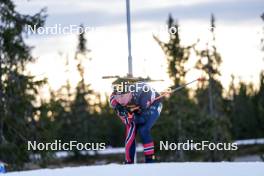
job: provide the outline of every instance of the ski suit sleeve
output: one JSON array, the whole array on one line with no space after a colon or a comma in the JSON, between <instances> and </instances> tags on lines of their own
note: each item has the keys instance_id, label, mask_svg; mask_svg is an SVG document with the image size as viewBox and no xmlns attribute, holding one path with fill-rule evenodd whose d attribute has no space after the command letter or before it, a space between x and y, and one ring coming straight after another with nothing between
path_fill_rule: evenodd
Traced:
<instances>
[{"instance_id":1,"label":"ski suit sleeve","mask_svg":"<svg viewBox=\"0 0 264 176\"><path fill-rule=\"evenodd\" d=\"M151 104L154 100L156 95L156 92L151 89L148 90L150 91L143 91L140 96L139 99L139 104L138 104L140 108L139 113L135 113L135 117L134 117L136 124L142 124L146 122L146 119L149 115L150 117L151 112L149 108Z\"/></svg>"},{"instance_id":2,"label":"ski suit sleeve","mask_svg":"<svg viewBox=\"0 0 264 176\"><path fill-rule=\"evenodd\" d=\"M109 104L110 102L110 107L114 109L115 109L118 103L116 99L115 98L114 94L111 94Z\"/></svg>"},{"instance_id":3,"label":"ski suit sleeve","mask_svg":"<svg viewBox=\"0 0 264 176\"><path fill-rule=\"evenodd\" d=\"M126 113L124 107L123 107L119 104L115 98L114 94L113 93L110 97L110 104L111 108L113 108L116 112L118 116L125 125L129 125L131 122L133 118L130 114Z\"/></svg>"},{"instance_id":4,"label":"ski suit sleeve","mask_svg":"<svg viewBox=\"0 0 264 176\"><path fill-rule=\"evenodd\" d=\"M151 91L147 91L149 92L142 92L140 96L139 106L140 106L141 111L143 111L147 110L153 98L153 92ZM155 97L155 94L154 95Z\"/></svg>"}]
</instances>

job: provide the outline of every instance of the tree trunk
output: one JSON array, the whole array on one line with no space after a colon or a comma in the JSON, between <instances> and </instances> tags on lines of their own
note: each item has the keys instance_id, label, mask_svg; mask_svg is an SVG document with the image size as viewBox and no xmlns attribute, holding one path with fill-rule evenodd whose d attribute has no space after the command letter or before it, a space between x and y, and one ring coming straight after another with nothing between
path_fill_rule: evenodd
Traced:
<instances>
[{"instance_id":1,"label":"tree trunk","mask_svg":"<svg viewBox=\"0 0 264 176\"><path fill-rule=\"evenodd\" d=\"M4 117L4 100L3 102L4 98L3 92L2 79L2 55L0 50L0 146L4 141L3 127L4 123L3 119Z\"/></svg>"}]
</instances>

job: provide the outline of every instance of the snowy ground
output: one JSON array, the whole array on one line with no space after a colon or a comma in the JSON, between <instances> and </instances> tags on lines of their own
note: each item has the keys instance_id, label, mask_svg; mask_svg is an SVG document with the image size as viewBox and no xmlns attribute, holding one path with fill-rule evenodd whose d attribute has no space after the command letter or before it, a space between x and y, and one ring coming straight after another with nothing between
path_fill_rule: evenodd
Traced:
<instances>
[{"instance_id":1,"label":"snowy ground","mask_svg":"<svg viewBox=\"0 0 264 176\"><path fill-rule=\"evenodd\" d=\"M259 145L264 145L264 138L261 138L257 139L251 139L239 140L234 141L232 142L237 143L238 146ZM97 154L101 155L119 154L125 153L125 149L124 147L114 148L109 147L104 150L100 151L97 151ZM55 157L60 158L65 158L70 156L74 154L72 152L64 151L60 151L55 153ZM81 154L84 155L89 155L91 156L96 154L94 151L81 151ZM138 144L137 147L137 152L143 152L144 150L143 146L142 144ZM31 158L38 159L40 159L40 154L35 154L31 156ZM260 160L259 156L256 156L256 160L253 159L253 158L250 160L249 161L260 161ZM243 160L242 158L239 160L243 161L247 161L249 160Z\"/></svg>"},{"instance_id":2,"label":"snowy ground","mask_svg":"<svg viewBox=\"0 0 264 176\"><path fill-rule=\"evenodd\" d=\"M264 176L264 163L259 162L249 163L232 163L228 162L212 163L197 163L187 162L185 163L166 163L146 164L124 165L113 164L101 166L93 166L71 167L59 169L44 169L31 171L15 172L4 174L6 176L144 176L142 175L151 176Z\"/></svg>"}]
</instances>

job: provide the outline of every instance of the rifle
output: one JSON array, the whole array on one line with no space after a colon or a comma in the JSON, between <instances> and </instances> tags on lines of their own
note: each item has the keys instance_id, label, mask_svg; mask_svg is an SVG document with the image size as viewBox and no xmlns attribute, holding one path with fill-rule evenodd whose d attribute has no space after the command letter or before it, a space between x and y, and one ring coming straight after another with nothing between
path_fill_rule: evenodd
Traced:
<instances>
[{"instance_id":1,"label":"rifle","mask_svg":"<svg viewBox=\"0 0 264 176\"><path fill-rule=\"evenodd\" d=\"M191 84L197 81L205 81L205 78L201 77L202 78L199 78L185 84L179 86L175 88L170 91L165 92L160 95L161 96L156 97L153 101L149 102L148 101L148 106L149 106L155 102L156 101L165 97L166 96L178 91ZM135 104L133 108L133 106L127 106L129 112L134 113L132 112L136 111L140 110L140 107L139 106L135 106Z\"/></svg>"}]
</instances>

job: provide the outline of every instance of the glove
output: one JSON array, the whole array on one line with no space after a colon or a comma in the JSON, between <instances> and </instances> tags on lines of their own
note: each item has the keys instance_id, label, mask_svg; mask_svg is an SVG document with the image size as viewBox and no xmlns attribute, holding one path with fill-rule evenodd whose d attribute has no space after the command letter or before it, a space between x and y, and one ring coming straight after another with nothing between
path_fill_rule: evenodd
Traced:
<instances>
[{"instance_id":1,"label":"glove","mask_svg":"<svg viewBox=\"0 0 264 176\"><path fill-rule=\"evenodd\" d=\"M116 111L118 115L122 121L125 125L130 125L130 124L134 119L134 118L133 114L129 113L129 111L126 107L122 106L119 104L117 104L115 108Z\"/></svg>"},{"instance_id":2,"label":"glove","mask_svg":"<svg viewBox=\"0 0 264 176\"><path fill-rule=\"evenodd\" d=\"M117 110L118 115L124 117L124 116L128 116L128 110L124 107L119 104L117 104L115 108L116 112Z\"/></svg>"}]
</instances>

